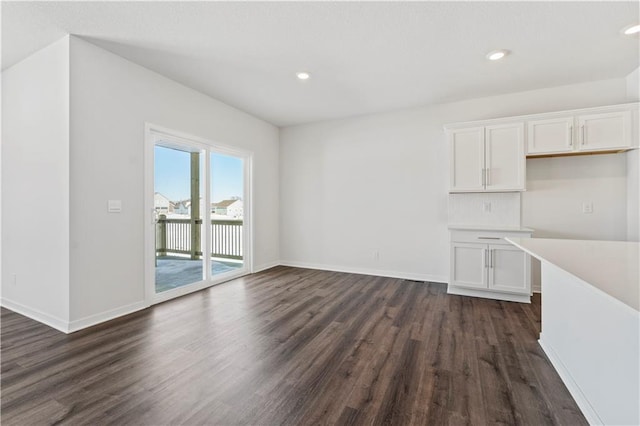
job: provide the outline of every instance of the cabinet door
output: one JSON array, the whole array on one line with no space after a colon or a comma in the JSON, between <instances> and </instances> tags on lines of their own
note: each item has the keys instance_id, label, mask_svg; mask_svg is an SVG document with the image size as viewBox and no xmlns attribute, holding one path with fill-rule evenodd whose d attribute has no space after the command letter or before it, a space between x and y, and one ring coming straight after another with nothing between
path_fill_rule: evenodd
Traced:
<instances>
[{"instance_id":1,"label":"cabinet door","mask_svg":"<svg viewBox=\"0 0 640 426\"><path fill-rule=\"evenodd\" d=\"M530 294L530 258L528 254L515 247L507 245L488 245L489 253L489 288L493 290L513 293Z\"/></svg>"},{"instance_id":2,"label":"cabinet door","mask_svg":"<svg viewBox=\"0 0 640 426\"><path fill-rule=\"evenodd\" d=\"M483 244L460 243L451 242L451 284L455 286L487 289L487 268L488 260L487 245Z\"/></svg>"},{"instance_id":3,"label":"cabinet door","mask_svg":"<svg viewBox=\"0 0 640 426\"><path fill-rule=\"evenodd\" d=\"M574 148L573 137L573 127L574 117L568 117L538 120L532 120L527 123L528 132L527 135L527 155L561 153L565 153L572 152Z\"/></svg>"},{"instance_id":4,"label":"cabinet door","mask_svg":"<svg viewBox=\"0 0 640 426\"><path fill-rule=\"evenodd\" d=\"M484 188L483 176L484 166L484 127L474 128L454 130L449 133L450 143L450 191L482 191Z\"/></svg>"},{"instance_id":5,"label":"cabinet door","mask_svg":"<svg viewBox=\"0 0 640 426\"><path fill-rule=\"evenodd\" d=\"M525 189L525 175L524 128L524 123L516 123L514 124L487 126L485 130L486 182L486 190L491 191L498 191L513 190L517 191Z\"/></svg>"},{"instance_id":6,"label":"cabinet door","mask_svg":"<svg viewBox=\"0 0 640 426\"><path fill-rule=\"evenodd\" d=\"M578 117L579 129L578 127L579 151L591 151L631 147L631 115L630 111L622 111L624 112L604 113L600 114L584 115Z\"/></svg>"}]
</instances>

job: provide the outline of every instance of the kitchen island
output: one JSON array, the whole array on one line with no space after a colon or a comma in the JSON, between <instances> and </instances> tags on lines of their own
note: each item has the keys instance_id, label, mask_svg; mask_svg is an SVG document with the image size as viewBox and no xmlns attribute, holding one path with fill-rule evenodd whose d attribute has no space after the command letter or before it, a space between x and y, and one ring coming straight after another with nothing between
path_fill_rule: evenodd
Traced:
<instances>
[{"instance_id":1,"label":"kitchen island","mask_svg":"<svg viewBox=\"0 0 640 426\"><path fill-rule=\"evenodd\" d=\"M507 238L509 242L540 260L542 267L542 330L539 342L590 424L640 424L640 242L596 241L527 238Z\"/></svg>"}]
</instances>

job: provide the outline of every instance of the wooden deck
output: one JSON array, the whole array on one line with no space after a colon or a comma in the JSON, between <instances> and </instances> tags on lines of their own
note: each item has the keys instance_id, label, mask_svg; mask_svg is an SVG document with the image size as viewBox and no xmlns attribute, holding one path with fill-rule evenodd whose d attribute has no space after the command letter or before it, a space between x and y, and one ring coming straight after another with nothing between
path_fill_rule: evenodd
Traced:
<instances>
[{"instance_id":1,"label":"wooden deck","mask_svg":"<svg viewBox=\"0 0 640 426\"><path fill-rule=\"evenodd\" d=\"M278 267L155 306L68 336L9 311L2 309L1 419L3 425L65 424L120 425L217 424L303 425L312 424L394 424L398 425L485 424L580 425L587 423L537 343L540 324L539 297L530 305L446 295L447 286L360 275Z\"/></svg>"},{"instance_id":2,"label":"wooden deck","mask_svg":"<svg viewBox=\"0 0 640 426\"><path fill-rule=\"evenodd\" d=\"M155 276L155 284L156 292L161 292L194 283L202 280L203 272L203 263L201 259L193 260L188 258L166 257L159 257L156 259ZM211 275L214 276L233 271L239 269L244 265L240 262L227 261L219 260L211 260Z\"/></svg>"}]
</instances>

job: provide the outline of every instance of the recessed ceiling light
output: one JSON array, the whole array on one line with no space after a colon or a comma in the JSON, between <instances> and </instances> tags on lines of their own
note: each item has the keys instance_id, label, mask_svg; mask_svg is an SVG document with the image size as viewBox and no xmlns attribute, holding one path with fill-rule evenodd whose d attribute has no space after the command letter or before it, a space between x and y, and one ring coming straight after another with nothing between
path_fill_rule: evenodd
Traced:
<instances>
[{"instance_id":1,"label":"recessed ceiling light","mask_svg":"<svg viewBox=\"0 0 640 426\"><path fill-rule=\"evenodd\" d=\"M508 50L500 49L501 50L496 50L489 52L486 56L486 58L492 61L495 61L504 58L509 52Z\"/></svg>"},{"instance_id":2,"label":"recessed ceiling light","mask_svg":"<svg viewBox=\"0 0 640 426\"><path fill-rule=\"evenodd\" d=\"M307 72L297 72L296 75L298 79L302 80L306 80L310 78L310 74Z\"/></svg>"},{"instance_id":3,"label":"recessed ceiling light","mask_svg":"<svg viewBox=\"0 0 640 426\"><path fill-rule=\"evenodd\" d=\"M622 33L625 35L632 35L640 33L640 24L634 24L636 25L631 25L624 28L623 27Z\"/></svg>"}]
</instances>

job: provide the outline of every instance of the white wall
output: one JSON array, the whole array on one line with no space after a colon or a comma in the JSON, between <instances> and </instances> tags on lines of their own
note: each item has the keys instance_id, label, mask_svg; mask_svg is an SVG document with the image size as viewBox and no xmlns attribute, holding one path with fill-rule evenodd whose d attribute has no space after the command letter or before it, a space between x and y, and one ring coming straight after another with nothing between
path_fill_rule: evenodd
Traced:
<instances>
[{"instance_id":1,"label":"white wall","mask_svg":"<svg viewBox=\"0 0 640 426\"><path fill-rule=\"evenodd\" d=\"M144 278L143 225L148 216L143 212L143 151L145 121L223 144L253 152L254 199L254 267L258 269L279 262L279 168L278 128L179 84L75 37L66 37L2 72L2 206L2 305L63 330L73 329L144 306ZM107 214L108 199L123 200L122 214Z\"/></svg>"},{"instance_id":2,"label":"white wall","mask_svg":"<svg viewBox=\"0 0 640 426\"><path fill-rule=\"evenodd\" d=\"M638 67L626 77L627 100L631 102L640 100L640 67Z\"/></svg>"},{"instance_id":3,"label":"white wall","mask_svg":"<svg viewBox=\"0 0 640 426\"><path fill-rule=\"evenodd\" d=\"M2 206L2 305L63 329L69 317L69 57L69 45L66 37L2 72Z\"/></svg>"},{"instance_id":4,"label":"white wall","mask_svg":"<svg viewBox=\"0 0 640 426\"><path fill-rule=\"evenodd\" d=\"M449 123L621 103L626 101L626 79L608 80L498 96L287 128L281 130L280 164L281 218L281 259L288 264L377 273L442 281L448 281L448 238L447 223L448 157L443 125ZM573 175L572 182L588 187L594 179L607 178L607 184L588 188L588 194L598 209L601 200L611 212L597 217L595 225L605 229L600 236L618 240L626 231L626 183L624 177L624 155L614 158L610 156L595 156L587 160L596 170L588 170L569 159L560 163ZM557 196L566 198L566 205L541 204L533 191L524 194L523 203L534 211L526 216L523 225L536 229L553 230L556 222L570 222L585 195L574 193L574 185L563 186L566 181L558 180ZM548 176L541 176L543 171L553 169L559 161L555 159L537 159L526 162L532 170L527 186L537 188ZM594 235L594 222L578 222L573 229L573 236L588 238ZM613 167L622 167L622 176L611 177ZM553 215L537 215L540 209L553 210ZM612 218L620 219L614 224L604 223ZM377 262L374 258L374 251L381 253Z\"/></svg>"},{"instance_id":5,"label":"white wall","mask_svg":"<svg viewBox=\"0 0 640 426\"><path fill-rule=\"evenodd\" d=\"M627 219L627 240L632 241L640 241L640 150L633 150L626 153L627 161L627 210L628 214ZM627 76L626 80L627 86L627 101L640 101L640 67ZM640 114L637 121L640 122Z\"/></svg>"},{"instance_id":6,"label":"white wall","mask_svg":"<svg viewBox=\"0 0 640 426\"><path fill-rule=\"evenodd\" d=\"M143 301L143 225L148 216L143 212L143 142L145 121L217 142L254 152L254 230L255 236L254 263L257 268L277 262L279 258L278 214L279 200L278 175L278 128L179 84L76 37L71 37L71 146L70 155L71 201L71 321L79 321L95 315L103 315ZM121 214L107 214L107 199L122 199L123 209Z\"/></svg>"},{"instance_id":7,"label":"white wall","mask_svg":"<svg viewBox=\"0 0 640 426\"><path fill-rule=\"evenodd\" d=\"M481 226L516 227L521 227L521 192L501 192L499 193L455 193L449 194L448 205L448 225L467 225L471 224Z\"/></svg>"},{"instance_id":8,"label":"white wall","mask_svg":"<svg viewBox=\"0 0 640 426\"><path fill-rule=\"evenodd\" d=\"M534 229L536 237L607 240L626 240L627 229L626 154L609 154L604 155L527 159L527 190L523 195L523 224ZM582 214L582 205L585 201L593 203L593 214Z\"/></svg>"},{"instance_id":9,"label":"white wall","mask_svg":"<svg viewBox=\"0 0 640 426\"><path fill-rule=\"evenodd\" d=\"M431 130L433 137L437 132L421 120L422 110L399 112L283 129L281 133L281 258L288 264L355 271L364 270L379 274L439 280L446 276L438 264L447 260L441 244L432 244L447 238L447 194L444 189L446 173L441 158L447 153L445 144L429 144L425 139ZM379 251L379 261L373 254Z\"/></svg>"}]
</instances>

